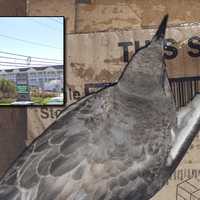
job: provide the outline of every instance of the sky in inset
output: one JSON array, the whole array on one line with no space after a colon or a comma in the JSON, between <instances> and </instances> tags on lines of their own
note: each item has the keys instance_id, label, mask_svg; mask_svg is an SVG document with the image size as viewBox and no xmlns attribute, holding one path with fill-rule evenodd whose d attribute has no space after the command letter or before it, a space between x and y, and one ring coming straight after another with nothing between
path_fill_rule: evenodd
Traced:
<instances>
[{"instance_id":1,"label":"sky in inset","mask_svg":"<svg viewBox=\"0 0 200 200\"><path fill-rule=\"evenodd\" d=\"M38 66L35 64L49 64L48 63L62 64L63 57L64 39L64 33L63 29L64 17L0 17L0 69L5 68L12 68L13 63L17 63L14 67L25 67L28 62L29 65ZM25 55L24 57L17 55ZM43 59L37 59L38 58L45 58ZM20 65L21 62L24 65ZM43 61L41 63L38 61Z\"/></svg>"}]
</instances>

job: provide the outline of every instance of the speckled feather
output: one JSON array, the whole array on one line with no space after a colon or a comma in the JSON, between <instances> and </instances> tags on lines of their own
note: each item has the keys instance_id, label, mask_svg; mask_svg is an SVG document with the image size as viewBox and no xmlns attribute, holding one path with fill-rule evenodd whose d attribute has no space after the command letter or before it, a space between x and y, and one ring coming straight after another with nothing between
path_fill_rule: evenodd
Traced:
<instances>
[{"instance_id":1,"label":"speckled feather","mask_svg":"<svg viewBox=\"0 0 200 200\"><path fill-rule=\"evenodd\" d=\"M0 200L140 200L144 200L153 196L163 185L168 177L163 173L166 169L166 161L172 144L171 129L176 126L176 116L175 109L168 82L166 75L163 71L164 66L162 58L162 43L163 37L155 39L155 36L151 43L147 47L140 50L132 59L127 66L118 83L86 97L82 99L78 102L68 107L61 115L39 138L34 141L7 172L0 182Z\"/></svg>"}]
</instances>

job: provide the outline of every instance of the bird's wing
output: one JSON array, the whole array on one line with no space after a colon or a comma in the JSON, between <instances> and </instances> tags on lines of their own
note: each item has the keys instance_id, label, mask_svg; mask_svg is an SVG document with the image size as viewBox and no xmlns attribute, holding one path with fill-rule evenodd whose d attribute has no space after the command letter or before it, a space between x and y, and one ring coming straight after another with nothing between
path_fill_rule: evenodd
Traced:
<instances>
[{"instance_id":1,"label":"bird's wing","mask_svg":"<svg viewBox=\"0 0 200 200\"><path fill-rule=\"evenodd\" d=\"M96 131L100 131L103 127L106 115L109 108L109 104L110 94L109 90L105 90L86 97L82 99L78 102L68 107L54 123L22 153L3 177L0 181L0 200L31 200L35 199L40 200L45 200L54 199L64 190L67 183L70 184L70 179L75 182L80 179L87 163L86 158L90 157L92 162L93 153L98 151L91 135ZM72 186L68 185L68 190L73 189Z\"/></svg>"},{"instance_id":2,"label":"bird's wing","mask_svg":"<svg viewBox=\"0 0 200 200\"><path fill-rule=\"evenodd\" d=\"M150 159L145 153L145 146L141 144L129 144L130 148L122 143L127 143L122 136L117 134L122 132L118 124L122 123L124 132L128 126L125 118L120 121L114 116L121 115L120 110L113 108L113 98L112 87L106 89L85 98L67 108L60 116L57 121L47 129L40 137L36 139L18 159L5 175L0 182L0 200L81 200L88 199L92 200L109 199L115 199L121 195L123 199L136 198L138 194L145 194L143 190L147 189L147 184L143 177L146 169L152 165L155 161L149 161ZM109 119L111 110L116 113L112 113L112 119ZM114 130L108 128L115 123ZM105 133L107 130L111 130L111 133ZM100 140L105 132L104 139ZM113 130L115 134L111 135ZM139 195L138 200L142 197Z\"/></svg>"}]
</instances>

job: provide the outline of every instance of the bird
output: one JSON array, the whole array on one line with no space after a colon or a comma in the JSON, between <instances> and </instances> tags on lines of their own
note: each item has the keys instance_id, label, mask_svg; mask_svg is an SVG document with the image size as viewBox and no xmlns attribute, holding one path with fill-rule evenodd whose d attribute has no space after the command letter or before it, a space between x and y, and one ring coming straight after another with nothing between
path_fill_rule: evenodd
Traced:
<instances>
[{"instance_id":1,"label":"bird","mask_svg":"<svg viewBox=\"0 0 200 200\"><path fill-rule=\"evenodd\" d=\"M165 15L157 31L150 42L136 52L125 67L117 82L87 96L72 104L62 111L57 120L44 131L42 135L35 139L13 163L0 180L0 200L148 200L162 188L181 160L199 129L200 115L195 108L199 106L198 101L189 106L183 114L177 114L173 96L168 80L166 68L163 57L163 48L168 16ZM193 116L190 121L189 116Z\"/></svg>"}]
</instances>

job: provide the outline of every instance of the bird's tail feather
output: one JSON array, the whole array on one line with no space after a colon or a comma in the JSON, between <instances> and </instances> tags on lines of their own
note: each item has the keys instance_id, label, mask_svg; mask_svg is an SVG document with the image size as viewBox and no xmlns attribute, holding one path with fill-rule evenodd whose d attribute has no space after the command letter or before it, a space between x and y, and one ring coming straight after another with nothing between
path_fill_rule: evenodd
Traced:
<instances>
[{"instance_id":1,"label":"bird's tail feather","mask_svg":"<svg viewBox=\"0 0 200 200\"><path fill-rule=\"evenodd\" d=\"M170 163L167 164L174 167L175 169L185 154L192 142L194 138L198 133L200 129L200 95L197 95L187 106L182 108L177 114L178 122L177 126L178 126L175 131L175 141L169 155L169 159Z\"/></svg>"}]
</instances>

